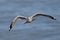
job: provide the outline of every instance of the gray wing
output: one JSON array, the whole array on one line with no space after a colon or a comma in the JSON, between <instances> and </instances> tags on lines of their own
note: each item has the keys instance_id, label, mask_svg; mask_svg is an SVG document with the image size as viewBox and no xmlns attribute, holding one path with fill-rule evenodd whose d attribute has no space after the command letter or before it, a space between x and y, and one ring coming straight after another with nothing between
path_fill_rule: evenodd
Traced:
<instances>
[{"instance_id":1,"label":"gray wing","mask_svg":"<svg viewBox=\"0 0 60 40\"><path fill-rule=\"evenodd\" d=\"M27 20L26 19L26 17L22 16L18 16L14 18L10 25L10 27L9 32L12 28L12 27L16 22L17 21L23 19Z\"/></svg>"},{"instance_id":2,"label":"gray wing","mask_svg":"<svg viewBox=\"0 0 60 40\"><path fill-rule=\"evenodd\" d=\"M49 15L45 14L35 14L31 16L32 18L35 17L40 16L44 16L50 18L54 20L57 20L55 18Z\"/></svg>"}]
</instances>

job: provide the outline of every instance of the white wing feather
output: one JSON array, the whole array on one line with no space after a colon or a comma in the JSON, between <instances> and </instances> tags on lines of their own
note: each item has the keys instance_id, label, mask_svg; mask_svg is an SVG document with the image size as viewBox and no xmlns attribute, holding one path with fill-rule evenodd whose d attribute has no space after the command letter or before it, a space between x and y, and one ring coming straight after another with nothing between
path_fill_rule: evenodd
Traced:
<instances>
[{"instance_id":1,"label":"white wing feather","mask_svg":"<svg viewBox=\"0 0 60 40\"><path fill-rule=\"evenodd\" d=\"M10 27L9 32L11 30L13 25L19 20L24 19L26 20L27 18L23 16L18 16L14 18L10 25Z\"/></svg>"},{"instance_id":2,"label":"white wing feather","mask_svg":"<svg viewBox=\"0 0 60 40\"><path fill-rule=\"evenodd\" d=\"M33 18L39 16L44 16L50 18L54 20L57 20L55 18L49 15L45 14L38 14L40 13L36 14L38 13L35 14L30 17Z\"/></svg>"}]
</instances>

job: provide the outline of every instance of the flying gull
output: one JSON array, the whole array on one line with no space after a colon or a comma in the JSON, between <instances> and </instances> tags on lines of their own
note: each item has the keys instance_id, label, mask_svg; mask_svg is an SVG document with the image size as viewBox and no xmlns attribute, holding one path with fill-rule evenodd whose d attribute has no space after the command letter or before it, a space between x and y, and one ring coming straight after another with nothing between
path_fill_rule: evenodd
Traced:
<instances>
[{"instance_id":1,"label":"flying gull","mask_svg":"<svg viewBox=\"0 0 60 40\"><path fill-rule=\"evenodd\" d=\"M28 23L30 23L36 19L32 19L35 17L40 16L44 16L54 20L57 20L55 18L49 15L45 14L37 14L37 13L29 17L19 16L15 17L13 20L10 25L9 32L11 30L13 26L16 22L16 21L24 19L25 20L27 21L23 24Z\"/></svg>"}]
</instances>

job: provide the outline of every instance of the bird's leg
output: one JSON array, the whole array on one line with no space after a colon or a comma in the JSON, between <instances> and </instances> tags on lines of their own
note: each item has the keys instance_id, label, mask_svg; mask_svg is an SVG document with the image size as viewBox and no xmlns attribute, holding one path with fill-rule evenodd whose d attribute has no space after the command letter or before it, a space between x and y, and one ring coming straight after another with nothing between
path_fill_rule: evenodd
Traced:
<instances>
[{"instance_id":1,"label":"bird's leg","mask_svg":"<svg viewBox=\"0 0 60 40\"><path fill-rule=\"evenodd\" d=\"M28 22L23 23L26 24Z\"/></svg>"},{"instance_id":2,"label":"bird's leg","mask_svg":"<svg viewBox=\"0 0 60 40\"><path fill-rule=\"evenodd\" d=\"M55 18L52 20L57 20Z\"/></svg>"},{"instance_id":3,"label":"bird's leg","mask_svg":"<svg viewBox=\"0 0 60 40\"><path fill-rule=\"evenodd\" d=\"M32 23L27 21L23 24L30 23Z\"/></svg>"}]
</instances>

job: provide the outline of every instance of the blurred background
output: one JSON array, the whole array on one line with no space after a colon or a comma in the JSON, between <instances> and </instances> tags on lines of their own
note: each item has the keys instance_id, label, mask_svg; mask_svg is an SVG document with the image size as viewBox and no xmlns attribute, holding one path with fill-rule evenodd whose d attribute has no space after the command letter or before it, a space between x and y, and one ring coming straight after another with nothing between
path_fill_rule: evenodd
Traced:
<instances>
[{"instance_id":1,"label":"blurred background","mask_svg":"<svg viewBox=\"0 0 60 40\"><path fill-rule=\"evenodd\" d=\"M60 15L60 0L0 0L0 40L60 40L60 17L59 19ZM37 17L37 19L31 23L25 24L24 25L25 20L22 20L15 23L17 24L15 24L10 32L8 31L9 29L10 24L13 19L17 16L20 15L28 17L36 13L39 13L46 14L50 15L57 19L58 20L53 20L46 17Z\"/></svg>"}]
</instances>

